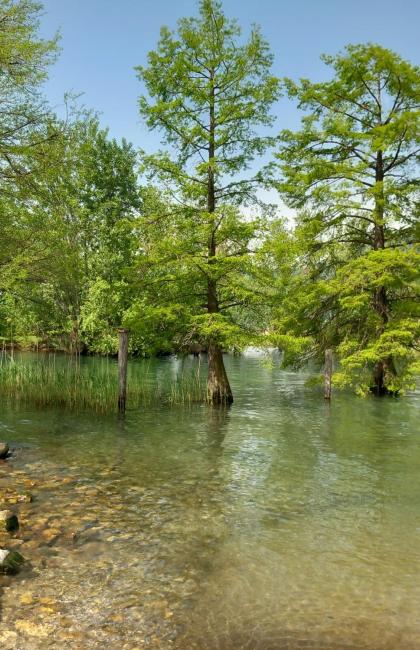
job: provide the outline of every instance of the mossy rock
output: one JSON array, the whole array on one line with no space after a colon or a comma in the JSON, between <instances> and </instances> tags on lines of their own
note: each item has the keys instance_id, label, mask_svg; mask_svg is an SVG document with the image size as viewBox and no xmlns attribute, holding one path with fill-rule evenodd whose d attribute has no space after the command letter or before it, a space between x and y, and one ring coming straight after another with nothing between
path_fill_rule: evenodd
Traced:
<instances>
[{"instance_id":1,"label":"mossy rock","mask_svg":"<svg viewBox=\"0 0 420 650\"><path fill-rule=\"evenodd\" d=\"M9 445L5 442L0 442L0 459L5 459L7 456L9 452Z\"/></svg>"},{"instance_id":2,"label":"mossy rock","mask_svg":"<svg viewBox=\"0 0 420 650\"><path fill-rule=\"evenodd\" d=\"M19 524L18 517L10 510L4 510L0 512L0 531L4 531L11 532L19 528Z\"/></svg>"},{"instance_id":3,"label":"mossy rock","mask_svg":"<svg viewBox=\"0 0 420 650\"><path fill-rule=\"evenodd\" d=\"M4 549L0 549L0 573L5 574L13 574L17 573L25 561L22 555L16 551Z\"/></svg>"}]
</instances>

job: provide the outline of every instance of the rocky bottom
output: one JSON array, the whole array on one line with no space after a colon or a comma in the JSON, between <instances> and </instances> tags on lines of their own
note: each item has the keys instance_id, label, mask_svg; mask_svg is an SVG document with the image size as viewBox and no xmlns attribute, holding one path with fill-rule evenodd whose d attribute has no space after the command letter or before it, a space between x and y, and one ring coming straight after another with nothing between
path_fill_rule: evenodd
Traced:
<instances>
[{"instance_id":1,"label":"rocky bottom","mask_svg":"<svg viewBox=\"0 0 420 650\"><path fill-rule=\"evenodd\" d=\"M25 565L18 575L0 576L1 612L0 645L1 650L55 648L120 648L124 650L139 647L171 647L176 634L172 622L176 608L193 591L187 579L176 581L176 594L163 574L160 589L153 588L146 573L160 562L152 541L136 529L135 538L136 551L132 549L133 534L122 530L119 524L119 512L124 508L123 497L112 493L110 487L101 489L74 476L64 476L43 462L29 464L24 470L17 469L13 459L0 463L0 504L19 513L20 528L12 533L0 532L0 547L19 551L26 559ZM21 495L31 493L32 502L21 502ZM103 478L113 472L107 469Z\"/></svg>"},{"instance_id":2,"label":"rocky bottom","mask_svg":"<svg viewBox=\"0 0 420 650\"><path fill-rule=\"evenodd\" d=\"M415 650L420 650L419 629L412 626L413 612L388 608L380 598L367 600L368 608L363 613L363 594L356 617L353 603L339 615L331 607L335 597L344 602L343 593L331 594L326 586L327 603L321 601L317 589L302 598L305 560L301 558L288 568L297 576L295 593L285 584L285 574L277 555L266 549L256 561L248 542L238 546L219 502L208 498L211 481L202 486L190 480L178 483L176 503L170 484L128 485L121 476L121 469L111 465L102 468L95 476L77 476L78 467L62 468L40 459L28 460L29 450L20 450L10 459L0 462L0 509L9 508L18 513L20 526L16 531L0 533L0 547L18 550L27 560L18 575L0 576L1 600L0 649L5 650L83 649L134 650L141 648L192 650Z\"/></svg>"}]
</instances>

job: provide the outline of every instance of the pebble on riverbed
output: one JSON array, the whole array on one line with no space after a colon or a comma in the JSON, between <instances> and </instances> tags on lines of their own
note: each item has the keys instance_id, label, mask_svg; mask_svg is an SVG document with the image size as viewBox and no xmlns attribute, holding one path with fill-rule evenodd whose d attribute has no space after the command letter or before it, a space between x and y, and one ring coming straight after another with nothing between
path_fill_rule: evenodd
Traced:
<instances>
[{"instance_id":1,"label":"pebble on riverbed","mask_svg":"<svg viewBox=\"0 0 420 650\"><path fill-rule=\"evenodd\" d=\"M18 518L15 513L10 510L4 510L0 512L0 532L4 531L11 532L19 528L19 523Z\"/></svg>"},{"instance_id":2,"label":"pebble on riverbed","mask_svg":"<svg viewBox=\"0 0 420 650\"><path fill-rule=\"evenodd\" d=\"M9 446L8 444L4 442L0 442L0 459L5 459L7 456L9 452Z\"/></svg>"},{"instance_id":3,"label":"pebble on riverbed","mask_svg":"<svg viewBox=\"0 0 420 650\"><path fill-rule=\"evenodd\" d=\"M7 574L13 574L18 572L21 566L24 562L24 559L22 555L16 551L12 551L7 549L0 549L0 573Z\"/></svg>"}]
</instances>

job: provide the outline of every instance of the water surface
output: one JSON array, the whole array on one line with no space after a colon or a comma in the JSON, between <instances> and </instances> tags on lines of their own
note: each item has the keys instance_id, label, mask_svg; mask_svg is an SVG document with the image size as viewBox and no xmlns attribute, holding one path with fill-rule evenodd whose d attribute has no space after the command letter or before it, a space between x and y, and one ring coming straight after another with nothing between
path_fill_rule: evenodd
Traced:
<instances>
[{"instance_id":1,"label":"water surface","mask_svg":"<svg viewBox=\"0 0 420 650\"><path fill-rule=\"evenodd\" d=\"M304 387L308 375L283 371L253 356L227 359L236 400L230 409L158 406L128 413L125 419L61 411L2 407L0 437L17 447L13 459L0 466L0 490L31 491L35 501L16 505L23 525L12 541L31 562L19 576L2 578L0 644L1 649L82 648L121 650L148 648L194 650L281 650L310 649L420 650L420 395L414 393L402 399L361 399L341 393L328 406L318 389ZM177 372L175 361L165 360L154 363L151 376Z\"/></svg>"}]
</instances>

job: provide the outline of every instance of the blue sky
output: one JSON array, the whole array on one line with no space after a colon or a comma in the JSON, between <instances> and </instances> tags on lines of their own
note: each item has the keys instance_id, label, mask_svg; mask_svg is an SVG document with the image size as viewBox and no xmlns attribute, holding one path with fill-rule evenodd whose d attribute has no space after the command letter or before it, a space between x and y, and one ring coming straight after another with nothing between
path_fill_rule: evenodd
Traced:
<instances>
[{"instance_id":1,"label":"blue sky","mask_svg":"<svg viewBox=\"0 0 420 650\"><path fill-rule=\"evenodd\" d=\"M41 21L41 33L47 37L59 30L62 36L61 44L62 52L50 75L46 88L47 95L53 105L59 107L67 90L83 94L82 101L85 106L99 112L102 125L110 127L110 135L118 138L125 137L137 146L153 151L159 147L158 134L149 134L138 118L137 99L142 89L132 68L146 62L147 52L156 46L161 25L176 26L177 18L196 13L196 0L44 0L44 14ZM415 0L295 0L224 0L224 8L227 15L237 18L246 33L251 23L258 23L270 44L275 57L274 74L296 78L306 76L316 81L326 77L327 69L318 58L322 52L335 53L346 44L373 41L393 49L416 65L420 62L420 2ZM276 107L277 129L295 127L298 123L298 117L294 106L286 99L282 99Z\"/></svg>"}]
</instances>

